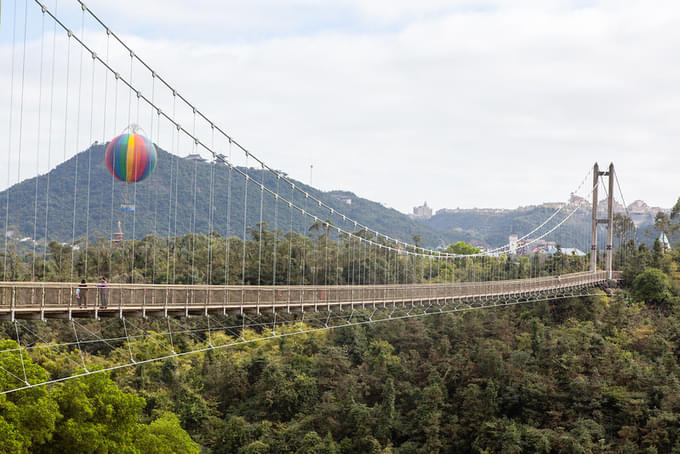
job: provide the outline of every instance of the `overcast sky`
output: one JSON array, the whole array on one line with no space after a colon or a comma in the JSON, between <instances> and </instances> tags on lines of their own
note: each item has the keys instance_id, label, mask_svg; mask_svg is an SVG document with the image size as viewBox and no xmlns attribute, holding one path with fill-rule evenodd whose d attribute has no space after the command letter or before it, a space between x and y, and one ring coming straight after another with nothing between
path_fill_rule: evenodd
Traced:
<instances>
[{"instance_id":1,"label":"overcast sky","mask_svg":"<svg viewBox=\"0 0 680 454\"><path fill-rule=\"evenodd\" d=\"M505 0L472 1L404 0L256 0L245 2L214 0L90 0L86 4L158 71L214 121L269 164L308 184L313 164L313 184L320 188L349 190L407 213L426 200L433 208L505 207L565 200L596 160L603 166L614 160L627 203L640 198L652 205L670 207L680 195L680 128L680 3L671 1ZM0 82L8 83L8 2L4 2L0 30ZM18 172L31 177L28 161ZM0 118L9 114L0 104Z\"/></svg>"}]
</instances>

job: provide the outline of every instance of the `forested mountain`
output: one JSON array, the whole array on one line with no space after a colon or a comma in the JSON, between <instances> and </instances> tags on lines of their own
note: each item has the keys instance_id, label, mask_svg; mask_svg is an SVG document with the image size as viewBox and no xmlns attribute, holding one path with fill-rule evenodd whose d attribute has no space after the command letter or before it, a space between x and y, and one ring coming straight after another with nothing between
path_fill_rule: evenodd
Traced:
<instances>
[{"instance_id":1,"label":"forested mountain","mask_svg":"<svg viewBox=\"0 0 680 454\"><path fill-rule=\"evenodd\" d=\"M28 237L69 242L84 236L109 238L120 220L126 238L139 238L155 232L158 236L180 235L190 232L207 233L210 227L222 235L243 236L244 212L247 206L246 227L251 227L260 221L260 183L290 199L291 189L270 173L251 168L239 168L250 176L246 198L244 177L236 171L229 172L228 166L182 159L158 148L158 165L150 177L138 184L127 184L113 179L104 162L105 144L94 144L87 150L59 165L47 174L26 180L0 193L0 225L4 226L7 203L9 198L9 225L15 238ZM338 211L372 228L409 242L418 234L428 246L444 245L443 237L433 229L416 221L397 211L347 192L323 192L295 180L296 186L321 200ZM289 206L265 192L262 201L262 219L272 229L276 227L285 232L290 230L291 217ZM349 230L355 230L354 225L323 211L298 191L294 191L292 201L310 213ZM313 219L292 213L293 231L304 232L313 224ZM135 205L135 212L121 210L123 205ZM227 212L231 221L227 226Z\"/></svg>"},{"instance_id":2,"label":"forested mountain","mask_svg":"<svg viewBox=\"0 0 680 454\"><path fill-rule=\"evenodd\" d=\"M207 233L210 228L222 235L243 237L244 211L247 211L246 226L251 227L260 221L260 182L310 213L348 230L356 230L353 224L320 209L299 191L291 192L289 187L271 173L252 168L238 168L249 175L247 198L244 193L245 181L242 175L224 165L188 160L158 149L158 164L151 176L141 183L127 184L114 180L106 168L104 161L105 144L94 144L87 150L59 165L47 174L26 180L0 193L0 226L4 226L7 202L9 198L9 229L15 232L13 238L27 237L68 242L88 235L92 239L110 237L120 220L125 238L141 238L154 233L158 236L180 235L190 232ZM432 248L462 241L488 247L505 245L511 232L525 235L556 212L556 203L510 209L488 209L440 210L429 219L414 219L404 214L346 191L322 191L295 180L296 186L323 201L334 209L374 229L405 241L412 242L415 235L420 236L423 245ZM549 238L565 247L577 247L585 251L589 249L588 238L590 219L587 209L581 209ZM287 204L265 192L262 201L262 220L271 228L285 232L291 229L290 210ZM654 235L650 216L640 218L638 241L653 242ZM293 212L292 231L305 232L313 224L313 220ZM124 205L136 207L134 212L121 210ZM636 201L630 206L637 209L642 202Z\"/></svg>"}]
</instances>

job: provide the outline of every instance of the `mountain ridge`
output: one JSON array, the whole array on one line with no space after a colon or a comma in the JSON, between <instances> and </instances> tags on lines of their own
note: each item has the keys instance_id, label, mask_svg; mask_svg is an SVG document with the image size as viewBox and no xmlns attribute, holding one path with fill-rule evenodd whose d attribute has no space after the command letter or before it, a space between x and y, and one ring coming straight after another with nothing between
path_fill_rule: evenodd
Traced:
<instances>
[{"instance_id":1,"label":"mountain ridge","mask_svg":"<svg viewBox=\"0 0 680 454\"><path fill-rule=\"evenodd\" d=\"M263 208L262 220L273 230L306 232L313 222L313 218L300 219L300 215L294 215L291 224L288 205L266 193L260 194L259 183L279 192L281 196L321 220L328 220L346 230L357 230L352 221L344 221L336 214L334 218L304 197L304 191L341 213L372 229L410 243L418 236L423 246L435 248L462 241L484 247L496 247L506 244L511 233L527 233L546 219L562 204L551 202L508 209L500 208L440 209L430 218L415 218L346 190L322 191L298 181L290 179L301 191L291 193L271 172L250 168L237 168L248 175L250 184L246 195L244 178L233 170L230 180L228 167L222 164L195 161L174 155L158 148L158 164L153 174L142 183L130 184L115 181L108 171L104 162L105 144L95 143L86 149L42 175L24 180L0 193L0 226L5 226L8 200L10 204L8 226L13 240L32 238L44 244L44 239L70 242L86 236L92 239L111 237L120 221L125 238L139 238L152 234L164 237L213 230L222 235L243 236L260 221L260 203ZM574 240L576 235L589 228L590 217L576 214L551 240L563 245L587 249L587 239ZM638 228L652 227L656 209L637 199L627 207ZM573 196L570 203L589 203ZM134 211L121 211L123 206L135 207ZM603 213L607 205L601 202L600 209ZM617 205L616 210L624 212L623 206Z\"/></svg>"},{"instance_id":2,"label":"mountain ridge","mask_svg":"<svg viewBox=\"0 0 680 454\"><path fill-rule=\"evenodd\" d=\"M332 215L303 196L305 191L339 212L373 229L412 243L414 235L419 235L425 244L435 246L444 245L444 239L439 233L397 211L347 191L322 191L295 180L291 180L300 191L290 192L270 171L239 167L250 178L247 191L244 177L235 171L229 172L227 165L195 161L177 156L157 147L158 165L150 177L138 184L128 184L114 180L104 164L105 144L94 143L86 150L61 163L45 174L27 179L0 192L0 225L4 227L6 220L13 238L27 237L69 242L84 236L94 238L109 238L115 231L120 220L125 237L139 238L155 233L161 236L186 234L192 231L206 233L211 229L223 235L243 236L245 211L245 229L254 227L260 220L260 207L262 203L262 221L285 232L291 230L304 232L314 223L313 218L294 215L290 221L288 204L259 189L260 183L273 190L278 188L282 197L322 220L329 220L345 230L355 230L354 224ZM121 212L122 206L135 207L134 211ZM353 200L349 204L342 197Z\"/></svg>"}]
</instances>

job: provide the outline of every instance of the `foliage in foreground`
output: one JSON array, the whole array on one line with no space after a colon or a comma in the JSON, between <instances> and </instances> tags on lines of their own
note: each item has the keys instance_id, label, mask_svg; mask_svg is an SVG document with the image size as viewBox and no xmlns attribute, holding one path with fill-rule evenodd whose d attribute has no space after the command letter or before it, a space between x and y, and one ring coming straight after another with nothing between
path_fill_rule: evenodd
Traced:
<instances>
[{"instance_id":1,"label":"foliage in foreground","mask_svg":"<svg viewBox=\"0 0 680 454\"><path fill-rule=\"evenodd\" d=\"M166 452L182 452L175 446L192 446L188 439L178 437L180 424L208 453L276 453L280 452L325 453L386 452L399 453L452 452L669 452L680 447L680 370L678 345L680 312L673 307L632 303L621 298L594 297L476 312L443 315L363 326L341 328L331 332L300 335L155 363L114 373L111 380L103 375L80 379L48 391L37 389L15 395L29 401L22 409L40 408L43 421L35 425L22 424L34 417L15 417L21 436L33 439L36 446L64 446L81 453L83 440L97 439L102 452L148 452L154 446L165 446ZM134 357L143 358L155 344L141 341L131 346ZM58 370L58 364L40 358L49 370ZM111 359L127 349L100 355ZM225 342L214 333L213 343ZM137 397L119 390L135 390ZM104 407L114 409L102 417ZM29 369L44 373L36 364Z\"/></svg>"},{"instance_id":2,"label":"foliage in foreground","mask_svg":"<svg viewBox=\"0 0 680 454\"><path fill-rule=\"evenodd\" d=\"M625 277L631 287L631 300L623 290L612 298L592 297L335 329L329 332L299 335L130 368L73 381L50 388L37 388L0 397L0 450L11 452L155 452L197 452L196 442L205 453L316 453L543 452L547 453L600 452L680 452L680 316L677 271L680 255L641 248L630 252ZM25 360L29 380L62 375L80 361L76 352L31 353L36 362ZM126 355L141 359L159 354L166 346L141 338L129 347L85 352L87 362L107 366ZM0 366L21 375L18 354L0 354ZM183 351L205 344L205 339L177 336L174 347ZM227 340L225 334L214 331L212 341L219 345ZM0 380L17 380L2 373ZM152 319L143 329L154 329ZM13 346L7 341L0 350Z\"/></svg>"},{"instance_id":3,"label":"foliage in foreground","mask_svg":"<svg viewBox=\"0 0 680 454\"><path fill-rule=\"evenodd\" d=\"M0 396L0 453L50 453L61 452L84 453L177 453L194 454L199 452L198 446L181 427L179 419L170 412L157 412L149 423L144 423L141 418L146 402L144 398L123 391L104 373L98 373L51 387L37 387ZM43 381L47 376L46 370L24 355L22 368L21 359L14 349L18 346L14 341L2 341L0 345L0 361L5 373L0 375L0 384L4 390L15 386L17 380L23 377L24 366L27 380L32 383ZM12 377L7 371L14 371L21 374Z\"/></svg>"}]
</instances>

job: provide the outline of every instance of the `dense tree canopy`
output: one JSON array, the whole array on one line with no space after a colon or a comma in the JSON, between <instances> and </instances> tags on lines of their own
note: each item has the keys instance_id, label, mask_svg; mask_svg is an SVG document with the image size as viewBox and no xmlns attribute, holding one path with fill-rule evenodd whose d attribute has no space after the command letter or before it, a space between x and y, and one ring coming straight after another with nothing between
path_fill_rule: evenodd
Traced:
<instances>
[{"instance_id":1,"label":"dense tree canopy","mask_svg":"<svg viewBox=\"0 0 680 454\"><path fill-rule=\"evenodd\" d=\"M0 396L0 451L4 453L131 453L175 453L198 454L199 447L182 428L177 417L171 413L162 413L149 424L142 423L142 411L146 405L146 399L124 391L105 373L99 373L50 387L42 386ZM0 346L0 366L3 372L0 379L14 381L10 386L4 385L3 389L10 388L23 378L25 369L27 381L34 383L42 381L48 376L47 371L22 352L23 362L19 355L18 344L13 341L1 341Z\"/></svg>"},{"instance_id":2,"label":"dense tree canopy","mask_svg":"<svg viewBox=\"0 0 680 454\"><path fill-rule=\"evenodd\" d=\"M656 268L647 268L634 279L632 291L634 296L637 300L652 303L662 304L671 301L671 290L670 280L664 272Z\"/></svg>"},{"instance_id":3,"label":"dense tree canopy","mask_svg":"<svg viewBox=\"0 0 680 454\"><path fill-rule=\"evenodd\" d=\"M680 348L677 344L680 322L678 269L680 253L620 241L614 261L624 264L625 285L610 297L593 288L598 295L456 314L445 314L303 334L202 353L84 377L60 384L0 395L0 452L165 452L208 453L446 453L544 452L549 453L680 452ZM171 268L177 281L203 280L214 271L213 282L236 281L256 282L258 269L252 265L259 241L277 241L295 261L293 278L309 283L327 279L361 282L367 256L379 263L377 276L389 269L415 281L446 282L450 279L465 280L470 269L477 279L504 273L509 278L575 271L583 268L584 260L559 253L548 257L499 257L478 262L462 260L432 266L399 254L384 257L356 254L361 243L329 237L323 221L309 228L310 237L254 229L246 246L246 275L212 266L207 250L227 252L233 241L240 252L244 243L214 235L189 235L168 243L152 237L136 242L133 257L131 244L118 249L116 279L127 280L126 269L132 269L139 281L163 281ZM0 386L9 387L64 376L79 369L82 359L77 349L35 349L20 356L15 341L0 342ZM170 346L148 335L163 331L167 320L139 320L140 337L130 342L82 348L88 367L107 367L123 358L148 359L166 354ZM69 273L71 249L54 243L45 271L56 278ZM86 253L89 267L109 267L106 243L76 254L75 266L84 273ZM69 325L55 321L33 326L42 339L55 341L73 335ZM186 351L208 345L205 333L183 333L174 337L174 349ZM236 335L247 339L268 333L247 328L236 333L215 329L210 340L218 346ZM273 280L289 256L262 264L261 277ZM344 263L334 276L325 269L327 243ZM199 250L200 269L198 277L189 273L191 248ZM25 273L29 262L17 255L12 268ZM296 332L306 328L301 324L279 328ZM16 326L1 325L9 337ZM473 251L463 243L451 249ZM195 320L182 320L190 331ZM161 266L149 267L154 257Z\"/></svg>"}]
</instances>

